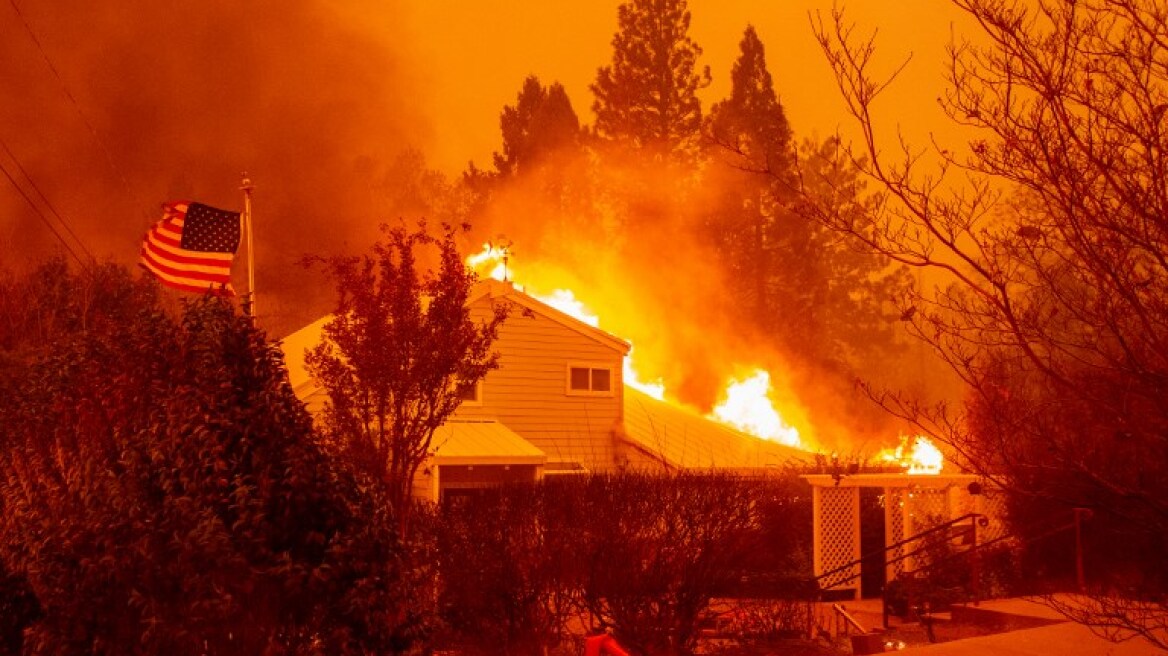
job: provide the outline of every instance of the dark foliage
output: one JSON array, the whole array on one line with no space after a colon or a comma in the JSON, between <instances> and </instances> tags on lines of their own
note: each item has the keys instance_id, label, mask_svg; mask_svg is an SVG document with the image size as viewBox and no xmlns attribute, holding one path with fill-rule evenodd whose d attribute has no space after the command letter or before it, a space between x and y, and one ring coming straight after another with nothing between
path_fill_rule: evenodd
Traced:
<instances>
[{"instance_id":1,"label":"dark foliage","mask_svg":"<svg viewBox=\"0 0 1168 656\"><path fill-rule=\"evenodd\" d=\"M49 342L19 378L6 381L0 403L0 433L6 437L0 453L0 555L11 589L30 591L36 600L6 619L24 616L25 653L118 653L231 654L244 653L363 653L409 643L415 623L402 599L401 545L383 503L358 477L323 451L307 414L288 386L279 351L221 299L208 298L188 303L177 320L146 301L129 310L117 303L136 288L122 272L123 287L96 302L107 303L106 321L92 321ZM65 270L52 275L68 296L87 286Z\"/></svg>"},{"instance_id":2,"label":"dark foliage","mask_svg":"<svg viewBox=\"0 0 1168 656\"><path fill-rule=\"evenodd\" d=\"M847 217L809 195L809 208L828 226L858 239L873 251L936 274L937 286L908 293L900 299L901 316L910 329L945 359L971 390L965 408L936 408L897 394L872 393L884 406L947 441L966 466L998 482L1011 496L1012 526L1029 540L1051 519L1069 516L1075 507L1091 509L1093 518L1083 530L1093 566L1088 571L1089 595L1061 608L1114 639L1139 635L1166 650L1168 568L1160 555L1168 542L1168 358L1168 199L1164 131L1168 92L1168 15L1162 3L1149 0L1061 0L1036 4L1006 0L955 0L980 34L951 45L941 108L972 137L958 150L937 145L928 157L908 146L895 153L883 149L870 111L890 80L873 74L873 40L859 40L840 11L817 25L818 36L864 139L853 159L884 194L865 212Z\"/></svg>"},{"instance_id":3,"label":"dark foliage","mask_svg":"<svg viewBox=\"0 0 1168 656\"><path fill-rule=\"evenodd\" d=\"M323 343L309 350L306 359L310 372L329 395L320 421L323 431L347 461L383 486L404 534L412 508L411 489L418 468L429 455L433 433L460 404L459 386L475 384L497 365L498 356L490 349L507 310L501 306L481 322L472 318L467 303L476 277L463 263L454 243L454 229L447 228L441 238L431 237L423 224L411 232L402 227L385 228L386 240L375 245L371 257L337 257L322 261L337 284L338 297L335 312L323 329ZM435 249L438 262L433 270L422 268L418 261L427 246Z\"/></svg>"},{"instance_id":4,"label":"dark foliage","mask_svg":"<svg viewBox=\"0 0 1168 656\"><path fill-rule=\"evenodd\" d=\"M646 154L650 160L692 163L698 155L701 123L701 106L696 91L710 83L709 67L697 69L702 50L689 36L690 14L685 0L631 0L618 8L618 31L613 40L613 63L599 69L591 88L596 98L593 107L596 117L595 131L599 135Z\"/></svg>"},{"instance_id":5,"label":"dark foliage","mask_svg":"<svg viewBox=\"0 0 1168 656\"><path fill-rule=\"evenodd\" d=\"M473 644L485 653L531 653L565 644L571 629L585 617L614 632L623 644L645 654L691 654L698 643L698 628L714 619L714 598L742 594L787 597L800 591L809 574L810 496L805 484L793 474L764 479L747 479L727 474L701 472L663 475L625 473L548 479L538 485L488 490L448 508L449 532L442 542L443 612L458 643Z\"/></svg>"}]
</instances>

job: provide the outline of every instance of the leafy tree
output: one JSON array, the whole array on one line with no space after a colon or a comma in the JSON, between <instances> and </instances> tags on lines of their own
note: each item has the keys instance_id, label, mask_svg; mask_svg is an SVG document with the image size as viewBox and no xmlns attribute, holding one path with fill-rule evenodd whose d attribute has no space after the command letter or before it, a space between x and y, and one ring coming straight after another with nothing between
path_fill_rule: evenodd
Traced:
<instances>
[{"instance_id":1,"label":"leafy tree","mask_svg":"<svg viewBox=\"0 0 1168 656\"><path fill-rule=\"evenodd\" d=\"M1093 510L1097 566L1089 572L1093 593L1066 611L1115 638L1139 634L1162 648L1168 620L1168 569L1160 556L1168 533L1168 458L1162 444L1168 435L1168 257L1168 180L1163 133L1168 104L1168 12L1153 0L1066 0L1041 3L955 0L981 30L979 41L953 44L942 106L952 120L973 131L967 154L936 147L931 161L906 148L899 160L880 149L871 111L890 80L872 77L873 41L856 41L842 13L818 24L818 37L863 134L861 170L885 192L882 203L857 217L820 209L817 216L827 225L861 239L869 248L907 264L935 271L944 284L933 293L922 289L902 299L901 311L918 337L934 347L970 387L969 409L929 408L904 397L875 393L880 402L946 439L968 466L1007 487L1019 520L1033 516L1036 504L1048 518L1081 507Z\"/></svg>"},{"instance_id":2,"label":"leafy tree","mask_svg":"<svg viewBox=\"0 0 1168 656\"><path fill-rule=\"evenodd\" d=\"M159 303L157 288L144 278L133 282L129 271L112 263L94 264L85 276L73 274L63 256L42 263L24 275L8 272L0 273L0 377L4 377L5 367L12 367L11 376L17 375L20 370L57 341L71 335L115 323L131 321L142 306Z\"/></svg>"},{"instance_id":3,"label":"leafy tree","mask_svg":"<svg viewBox=\"0 0 1168 656\"><path fill-rule=\"evenodd\" d=\"M659 160L692 163L697 157L700 143L701 107L696 91L709 83L709 68L696 69L702 50L689 36L690 16L685 0L631 0L618 8L618 31L613 39L613 63L599 69L596 80L590 87L596 97L592 109L596 113L595 132L603 138L618 141Z\"/></svg>"},{"instance_id":4,"label":"leafy tree","mask_svg":"<svg viewBox=\"0 0 1168 656\"><path fill-rule=\"evenodd\" d=\"M459 387L476 383L497 366L498 355L490 349L507 311L500 305L490 319L479 323L472 319L467 304L476 276L463 263L456 249L453 229L448 227L441 238L434 238L422 225L412 233L403 227L385 228L385 241L375 244L372 255L358 257L338 256L322 261L336 283L338 297L334 317L323 327L321 344L307 352L306 360L309 370L329 396L322 414L322 429L352 463L383 486L403 533L407 527L411 506L411 488L416 471L429 456L433 433L460 404ZM419 271L418 248L434 247L439 261L434 269Z\"/></svg>"},{"instance_id":5,"label":"leafy tree","mask_svg":"<svg viewBox=\"0 0 1168 656\"><path fill-rule=\"evenodd\" d=\"M442 612L453 632L451 643L471 653L537 653L564 647L566 637L577 632L584 610L596 628L612 629L623 645L645 654L690 654L699 645L698 627L716 615L711 600L747 596L796 598L810 593L810 534L800 528L811 520L810 489L794 469L761 478L746 478L711 472L669 474L627 473L548 478L536 484L487 490L444 509L448 524L441 544ZM757 604L743 609L762 613Z\"/></svg>"},{"instance_id":6,"label":"leafy tree","mask_svg":"<svg viewBox=\"0 0 1168 656\"><path fill-rule=\"evenodd\" d=\"M186 305L180 320L170 317L148 298L127 318L117 301L138 292L124 270L110 277L118 282L91 316L122 317L94 322L51 341L19 377L0 381L0 431L6 438L0 452L0 557L6 572L25 580L37 603L24 634L27 653L369 653L407 644L418 625L404 601L401 545L379 499L352 472L322 450L307 413L290 388L279 351L220 298L206 298ZM65 272L57 284L67 298L91 286Z\"/></svg>"}]
</instances>

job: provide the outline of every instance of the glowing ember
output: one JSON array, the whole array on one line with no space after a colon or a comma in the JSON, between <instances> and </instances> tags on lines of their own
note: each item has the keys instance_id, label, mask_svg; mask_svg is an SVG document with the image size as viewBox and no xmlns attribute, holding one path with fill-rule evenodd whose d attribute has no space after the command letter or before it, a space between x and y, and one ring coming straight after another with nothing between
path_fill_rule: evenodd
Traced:
<instances>
[{"instance_id":1,"label":"glowing ember","mask_svg":"<svg viewBox=\"0 0 1168 656\"><path fill-rule=\"evenodd\" d=\"M938 474L942 471L944 464L944 456L928 437L918 435L913 438L910 446L908 436L902 436L900 445L894 450L883 450L878 457L883 462L895 464L906 469L909 474L925 475Z\"/></svg>"},{"instance_id":2,"label":"glowing ember","mask_svg":"<svg viewBox=\"0 0 1168 656\"><path fill-rule=\"evenodd\" d=\"M776 441L791 446L800 446L800 438L798 430L785 424L768 396L770 388L770 374L764 370L757 370L753 376L742 381L732 379L725 390L725 400L715 407L709 417L730 425L757 436Z\"/></svg>"}]
</instances>

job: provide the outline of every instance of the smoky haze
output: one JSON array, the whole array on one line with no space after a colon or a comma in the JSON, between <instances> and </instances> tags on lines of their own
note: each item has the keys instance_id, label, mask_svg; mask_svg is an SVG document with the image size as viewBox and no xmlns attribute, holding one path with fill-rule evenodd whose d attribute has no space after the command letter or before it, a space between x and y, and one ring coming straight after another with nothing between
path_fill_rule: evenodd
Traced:
<instances>
[{"instance_id":1,"label":"smoky haze","mask_svg":"<svg viewBox=\"0 0 1168 656\"><path fill-rule=\"evenodd\" d=\"M420 218L432 210L428 173L426 159L449 126L432 122L434 71L411 26L416 8L401 0L378 3L315 0L163 3L127 0L113 4L75 1L11 0L0 7L0 120L0 162L46 218L42 220L9 181L0 175L0 268L19 268L64 249L43 222L51 222L76 251L80 249L53 215L59 211L92 255L131 266L137 259L142 237L167 200L187 198L230 210L242 210L241 173L247 171L254 183L256 274L261 324L275 335L287 334L329 311L334 293L318 271L307 271L296 263L305 255L366 251L382 222ZM467 251L503 232L515 242L517 281L546 293L557 287L572 289L601 319L601 327L633 342L637 370L646 380L663 379L671 396L708 411L730 377L746 377L755 366L769 370L781 413L812 439L880 437L890 432L849 386L816 370L794 366L792 354L777 353L770 335L758 335L731 319L737 300L697 227L704 199L641 194L638 208L611 206L606 190L635 181L645 172L635 165L607 159L599 171L580 162L561 162L570 188L590 210L583 214L549 201L536 184L515 186L495 200L466 242ZM235 268L236 289L246 289L246 267L241 259ZM592 100L580 94L571 99L578 112ZM627 219L650 228L612 225ZM465 117L477 108L455 107Z\"/></svg>"},{"instance_id":2,"label":"smoky haze","mask_svg":"<svg viewBox=\"0 0 1168 656\"><path fill-rule=\"evenodd\" d=\"M481 241L511 242L510 279L538 297L566 288L598 319L601 328L633 343L632 363L641 382L663 382L667 396L705 413L724 400L723 393L729 380L745 381L762 368L770 373L771 398L785 423L798 429L805 445L814 449L873 451L895 437L899 428L852 385L856 376L830 372L780 348L777 336L791 317L772 316L768 334L740 320L742 281L727 279L727 269L701 226L717 190L704 185L681 195L651 167L605 154L597 172L575 158L589 159L593 154L560 153L547 161L543 171L509 180L475 221L473 235ZM569 195L585 201L577 207L547 194L548 172L570 172ZM634 203L623 203L608 192L615 182L638 189ZM912 371L888 372L880 384L911 384Z\"/></svg>"},{"instance_id":3,"label":"smoky haze","mask_svg":"<svg viewBox=\"0 0 1168 656\"><path fill-rule=\"evenodd\" d=\"M243 2L212 1L163 3L138 0L109 3L15 0L0 7L0 55L3 65L0 135L9 152L0 151L0 164L79 253L80 249L52 214L58 212L94 256L127 264L135 263L143 233L160 215L160 203L173 199L195 200L227 209L242 210L241 173L247 171L255 185L256 278L262 312L275 328L290 329L307 322L326 307L328 288L295 264L304 254L364 249L387 216L378 216L373 181L384 179L383 166L405 148L424 148L432 130L415 102L424 85L398 17L402 9L397 3L326 2L322 0ZM64 248L8 180L0 176L0 239L5 267L18 267ZM244 288L244 267L236 267L236 288ZM19 170L21 166L37 187L32 187ZM38 189L52 205L40 201Z\"/></svg>"}]
</instances>

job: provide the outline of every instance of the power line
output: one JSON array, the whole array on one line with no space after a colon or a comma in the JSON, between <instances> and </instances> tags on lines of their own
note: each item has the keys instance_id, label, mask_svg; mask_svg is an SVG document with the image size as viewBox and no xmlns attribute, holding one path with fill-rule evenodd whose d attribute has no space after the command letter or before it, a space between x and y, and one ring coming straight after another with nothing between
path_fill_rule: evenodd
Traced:
<instances>
[{"instance_id":1,"label":"power line","mask_svg":"<svg viewBox=\"0 0 1168 656\"><path fill-rule=\"evenodd\" d=\"M73 230L67 220L60 214L21 164L19 160L11 151L4 140L0 137L0 146L16 166L27 182L37 194L44 204L52 213L80 248L91 261L96 262L96 259L77 234ZM42 212L41 216L47 221Z\"/></svg>"},{"instance_id":2,"label":"power line","mask_svg":"<svg viewBox=\"0 0 1168 656\"><path fill-rule=\"evenodd\" d=\"M86 262L81 259L69 244L52 224L40 209L20 186L1 161L0 163L0 169L33 210L34 212L57 238L74 259L84 268L88 266Z\"/></svg>"},{"instance_id":3,"label":"power line","mask_svg":"<svg viewBox=\"0 0 1168 656\"><path fill-rule=\"evenodd\" d=\"M126 193L130 196L129 201L133 201L132 194L128 181L116 164L111 151L96 129L82 110L80 104L71 92L54 64L15 0L8 0L19 18L22 25L61 87L62 91L71 103L80 118L102 150L110 167L120 180Z\"/></svg>"}]
</instances>

